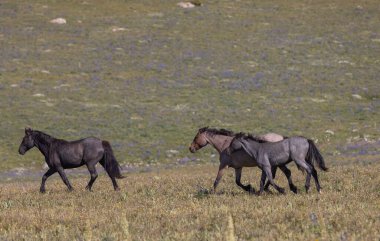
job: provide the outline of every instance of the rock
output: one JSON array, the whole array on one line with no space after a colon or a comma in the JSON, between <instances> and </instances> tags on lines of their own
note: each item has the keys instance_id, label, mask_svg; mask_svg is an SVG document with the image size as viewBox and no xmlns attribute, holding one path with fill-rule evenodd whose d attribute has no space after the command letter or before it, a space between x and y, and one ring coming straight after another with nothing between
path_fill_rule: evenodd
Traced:
<instances>
[{"instance_id":1,"label":"rock","mask_svg":"<svg viewBox=\"0 0 380 241\"><path fill-rule=\"evenodd\" d=\"M36 97L43 97L46 95L39 93L37 93L32 96Z\"/></svg>"},{"instance_id":2,"label":"rock","mask_svg":"<svg viewBox=\"0 0 380 241\"><path fill-rule=\"evenodd\" d=\"M327 130L324 132L332 135L336 134L331 130Z\"/></svg>"},{"instance_id":3,"label":"rock","mask_svg":"<svg viewBox=\"0 0 380 241\"><path fill-rule=\"evenodd\" d=\"M353 94L352 96L353 98L361 100L362 98L363 97L357 94Z\"/></svg>"},{"instance_id":4,"label":"rock","mask_svg":"<svg viewBox=\"0 0 380 241\"><path fill-rule=\"evenodd\" d=\"M56 24L66 24L66 22L67 24L66 19L62 18L57 18L52 20L49 22Z\"/></svg>"},{"instance_id":5,"label":"rock","mask_svg":"<svg viewBox=\"0 0 380 241\"><path fill-rule=\"evenodd\" d=\"M126 31L127 29L126 28L118 27L114 27L113 29L112 27L112 32Z\"/></svg>"},{"instance_id":6,"label":"rock","mask_svg":"<svg viewBox=\"0 0 380 241\"><path fill-rule=\"evenodd\" d=\"M187 8L185 9L190 8L194 8L196 5L190 2L181 2L177 3L177 6L184 8Z\"/></svg>"}]
</instances>

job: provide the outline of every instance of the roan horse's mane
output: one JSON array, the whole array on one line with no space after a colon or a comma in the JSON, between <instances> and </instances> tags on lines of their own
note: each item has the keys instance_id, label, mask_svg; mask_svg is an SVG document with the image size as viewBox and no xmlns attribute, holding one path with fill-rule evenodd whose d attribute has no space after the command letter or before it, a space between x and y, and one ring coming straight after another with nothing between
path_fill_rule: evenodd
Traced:
<instances>
[{"instance_id":1,"label":"roan horse's mane","mask_svg":"<svg viewBox=\"0 0 380 241\"><path fill-rule=\"evenodd\" d=\"M221 135L234 137L236 134L232 131L224 129L217 129L206 127L204 127L199 129L199 133L202 133L206 131L210 134L213 135Z\"/></svg>"}]
</instances>

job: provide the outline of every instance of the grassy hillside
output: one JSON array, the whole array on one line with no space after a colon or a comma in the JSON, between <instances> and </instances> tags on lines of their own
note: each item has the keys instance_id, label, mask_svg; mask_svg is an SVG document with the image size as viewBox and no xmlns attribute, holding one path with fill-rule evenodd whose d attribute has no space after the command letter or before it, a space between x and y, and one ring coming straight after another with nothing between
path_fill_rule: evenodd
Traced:
<instances>
[{"instance_id":1,"label":"grassy hillside","mask_svg":"<svg viewBox=\"0 0 380 241\"><path fill-rule=\"evenodd\" d=\"M352 142L379 139L379 66L380 36L378 31L380 6L377 1L356 2L338 1L303 2L299 1L245 1L207 0L201 8L185 9L176 6L177 1L75 1L2 1L0 7L0 138L0 170L21 167L35 167L40 170L43 159L36 150L23 157L16 153L23 134L23 128L27 126L44 131L56 137L72 140L94 135L111 141L120 163L139 165L159 163L175 163L181 159L192 158L186 149L199 127L209 126L256 133L275 132L287 135L302 135L316 139L324 154L339 156L344 148ZM195 157L210 162L211 148ZM59 25L49 22L58 17L66 18L67 24Z\"/></svg>"}]
</instances>

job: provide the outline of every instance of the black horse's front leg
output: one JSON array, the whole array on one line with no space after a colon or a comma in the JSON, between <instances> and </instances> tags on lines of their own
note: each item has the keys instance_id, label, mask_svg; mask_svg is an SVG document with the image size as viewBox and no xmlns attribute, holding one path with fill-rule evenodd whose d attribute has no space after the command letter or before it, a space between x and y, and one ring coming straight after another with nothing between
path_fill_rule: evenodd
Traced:
<instances>
[{"instance_id":1,"label":"black horse's front leg","mask_svg":"<svg viewBox=\"0 0 380 241\"><path fill-rule=\"evenodd\" d=\"M49 177L56 172L56 170L52 168L51 168L43 175L41 184L40 188L40 192L43 193L45 193L46 189L45 191L45 183L48 178Z\"/></svg>"},{"instance_id":2,"label":"black horse's front leg","mask_svg":"<svg viewBox=\"0 0 380 241\"><path fill-rule=\"evenodd\" d=\"M62 167L58 167L57 170L63 181L69 190L70 191L74 190L73 189L73 188L70 183L65 173L63 168Z\"/></svg>"},{"instance_id":3,"label":"black horse's front leg","mask_svg":"<svg viewBox=\"0 0 380 241\"><path fill-rule=\"evenodd\" d=\"M241 182L241 180L242 168L235 168L235 181L237 185L243 189L248 192L253 193L255 192L255 190L250 184L246 185L243 185Z\"/></svg>"}]
</instances>

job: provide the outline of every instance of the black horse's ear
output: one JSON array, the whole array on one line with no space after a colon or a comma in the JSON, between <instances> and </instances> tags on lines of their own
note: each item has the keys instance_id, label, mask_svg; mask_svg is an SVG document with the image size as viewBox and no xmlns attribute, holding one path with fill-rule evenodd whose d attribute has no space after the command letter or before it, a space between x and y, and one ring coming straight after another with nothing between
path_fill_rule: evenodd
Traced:
<instances>
[{"instance_id":1,"label":"black horse's ear","mask_svg":"<svg viewBox=\"0 0 380 241\"><path fill-rule=\"evenodd\" d=\"M25 134L27 135L31 134L32 130L32 129L28 127L26 128L25 129Z\"/></svg>"}]
</instances>

